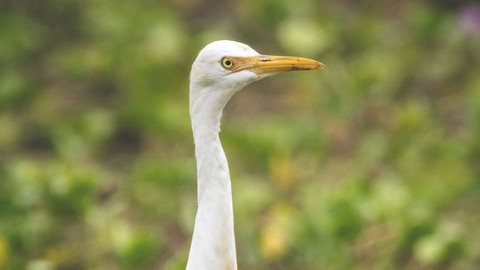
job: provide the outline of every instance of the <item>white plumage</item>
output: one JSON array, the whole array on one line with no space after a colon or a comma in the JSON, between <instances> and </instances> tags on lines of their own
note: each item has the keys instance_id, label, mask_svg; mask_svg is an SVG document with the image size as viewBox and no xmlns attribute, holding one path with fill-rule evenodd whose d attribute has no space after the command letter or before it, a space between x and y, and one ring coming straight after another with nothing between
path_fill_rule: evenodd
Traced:
<instances>
[{"instance_id":1,"label":"white plumage","mask_svg":"<svg viewBox=\"0 0 480 270\"><path fill-rule=\"evenodd\" d=\"M282 71L318 69L324 66L320 63L310 59L296 57L274 56L261 55L247 45L232 41L223 40L212 42L202 49L193 64L190 76L190 113L195 145L195 152L197 163L198 207L187 267L188 270L226 270L237 269L234 230L232 197L230 177L227 160L219 139L220 123L223 108L234 93L252 82Z\"/></svg>"}]
</instances>

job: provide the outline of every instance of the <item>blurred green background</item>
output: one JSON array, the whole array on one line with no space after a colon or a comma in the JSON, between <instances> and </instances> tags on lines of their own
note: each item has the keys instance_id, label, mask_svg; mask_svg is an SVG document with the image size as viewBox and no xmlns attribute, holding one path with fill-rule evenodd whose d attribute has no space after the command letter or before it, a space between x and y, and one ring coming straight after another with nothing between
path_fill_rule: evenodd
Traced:
<instances>
[{"instance_id":1,"label":"blurred green background","mask_svg":"<svg viewBox=\"0 0 480 270\"><path fill-rule=\"evenodd\" d=\"M227 1L173 0L169 1L57 0L4 0L0 2L0 269L185 269L196 209L196 172L188 108L188 79L190 66L199 50L212 40L231 39L247 43L261 53L305 56L319 60L328 66L324 71L285 73L254 84L235 95L225 110L221 137L229 159L233 189L239 269L480 269L480 4L467 1L365 1L263 0Z\"/></svg>"}]
</instances>

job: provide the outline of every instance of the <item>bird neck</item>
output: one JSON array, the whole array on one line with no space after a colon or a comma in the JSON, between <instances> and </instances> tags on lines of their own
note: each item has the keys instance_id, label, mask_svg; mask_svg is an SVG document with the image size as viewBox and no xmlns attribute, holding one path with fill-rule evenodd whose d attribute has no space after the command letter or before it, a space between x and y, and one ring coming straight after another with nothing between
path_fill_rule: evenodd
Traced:
<instances>
[{"instance_id":1,"label":"bird neck","mask_svg":"<svg viewBox=\"0 0 480 270\"><path fill-rule=\"evenodd\" d=\"M219 100L219 96L212 95L207 98L200 100L192 100L190 109L192 120L192 127L194 136L197 165L198 206L194 230L187 268L197 270L208 269L237 270L233 219L233 209L230 176L226 157L219 139L220 123L221 114L227 100Z\"/></svg>"}]
</instances>

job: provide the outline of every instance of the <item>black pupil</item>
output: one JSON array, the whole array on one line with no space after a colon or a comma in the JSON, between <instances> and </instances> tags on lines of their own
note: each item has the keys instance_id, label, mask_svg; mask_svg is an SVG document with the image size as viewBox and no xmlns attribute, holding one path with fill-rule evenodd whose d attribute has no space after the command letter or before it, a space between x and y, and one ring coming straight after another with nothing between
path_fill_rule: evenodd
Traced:
<instances>
[{"instance_id":1,"label":"black pupil","mask_svg":"<svg viewBox=\"0 0 480 270\"><path fill-rule=\"evenodd\" d=\"M225 63L225 65L229 66L233 63L229 60L226 60Z\"/></svg>"}]
</instances>

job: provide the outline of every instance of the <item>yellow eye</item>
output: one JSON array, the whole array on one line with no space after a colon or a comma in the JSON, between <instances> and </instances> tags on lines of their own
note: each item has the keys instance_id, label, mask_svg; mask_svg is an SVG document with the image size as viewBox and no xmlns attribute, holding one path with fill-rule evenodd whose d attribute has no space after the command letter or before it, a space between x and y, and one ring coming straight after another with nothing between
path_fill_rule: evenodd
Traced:
<instances>
[{"instance_id":1,"label":"yellow eye","mask_svg":"<svg viewBox=\"0 0 480 270\"><path fill-rule=\"evenodd\" d=\"M235 65L234 61L232 61L234 60L228 57L223 57L225 58L222 58L221 62L222 66L226 69L232 69Z\"/></svg>"}]
</instances>

